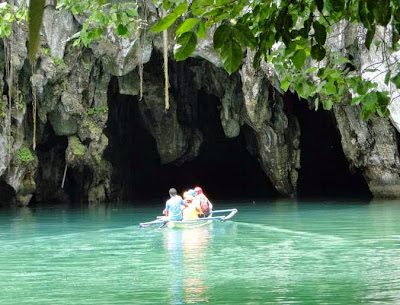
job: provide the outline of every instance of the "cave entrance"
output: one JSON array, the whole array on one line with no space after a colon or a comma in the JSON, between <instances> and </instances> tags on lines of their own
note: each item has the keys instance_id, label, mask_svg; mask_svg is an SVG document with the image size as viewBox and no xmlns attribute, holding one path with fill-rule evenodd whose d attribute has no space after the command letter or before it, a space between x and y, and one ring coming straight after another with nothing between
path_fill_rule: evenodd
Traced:
<instances>
[{"instance_id":1,"label":"cave entrance","mask_svg":"<svg viewBox=\"0 0 400 305\"><path fill-rule=\"evenodd\" d=\"M112 193L115 200L133 200L141 199L164 200L168 195L168 189L173 186L180 192L196 185L201 186L212 200L243 199L247 200L276 197L277 193L262 170L256 158L250 155L246 148L245 138L243 134L231 140L225 137L220 121L218 108L221 104L217 97L201 92L198 95L196 119L192 123L203 132L204 139L199 155L195 160L181 164L171 164L161 165L155 141L146 128L139 112L137 97L119 94L117 81L113 79L110 84L109 101L109 119L106 132L110 142L105 156L113 165Z\"/></svg>"},{"instance_id":2,"label":"cave entrance","mask_svg":"<svg viewBox=\"0 0 400 305\"><path fill-rule=\"evenodd\" d=\"M246 148L245 134L242 131L236 138L226 138L221 124L219 107L221 106L221 102L216 96L210 95L200 91L198 95L195 124L202 133L204 138L199 155L195 160L185 163L180 166L173 164L161 166L160 171L161 184L165 191L171 183L180 189L186 189L199 185L203 188L210 198L221 200L228 199L250 199L272 198L277 196L277 192L263 171L256 157L252 156Z\"/></svg>"},{"instance_id":3,"label":"cave entrance","mask_svg":"<svg viewBox=\"0 0 400 305\"><path fill-rule=\"evenodd\" d=\"M16 194L13 188L5 182L4 181L0 181L0 195L1 193L0 207L5 207L10 206L13 202L15 198Z\"/></svg>"},{"instance_id":4,"label":"cave entrance","mask_svg":"<svg viewBox=\"0 0 400 305\"><path fill-rule=\"evenodd\" d=\"M302 199L338 198L371 198L368 186L361 172L356 168L351 168L345 157L341 144L340 134L336 126L336 121L333 112L324 110L320 107L317 111L308 108L307 100L298 100L297 96L290 94L286 94L285 98L287 103L293 107L293 111L299 121L301 132L301 169L299 173L298 186L298 197Z\"/></svg>"}]
</instances>

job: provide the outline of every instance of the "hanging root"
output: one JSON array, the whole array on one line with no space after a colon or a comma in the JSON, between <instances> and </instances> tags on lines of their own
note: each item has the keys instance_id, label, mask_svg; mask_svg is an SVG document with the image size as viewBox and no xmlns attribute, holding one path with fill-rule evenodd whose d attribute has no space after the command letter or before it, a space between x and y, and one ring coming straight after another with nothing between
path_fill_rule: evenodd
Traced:
<instances>
[{"instance_id":1,"label":"hanging root","mask_svg":"<svg viewBox=\"0 0 400 305\"><path fill-rule=\"evenodd\" d=\"M67 169L67 162L66 162L64 170L62 182L61 187L62 190L64 187L66 177Z\"/></svg>"},{"instance_id":2,"label":"hanging root","mask_svg":"<svg viewBox=\"0 0 400 305\"><path fill-rule=\"evenodd\" d=\"M33 150L37 149L36 148L36 120L37 114L36 116L37 110L37 98L36 89L34 85L32 83L32 93L33 97L32 104L32 109L33 127L33 133L32 137L33 141ZM34 75L34 66L32 66L32 69Z\"/></svg>"},{"instance_id":3,"label":"hanging root","mask_svg":"<svg viewBox=\"0 0 400 305\"><path fill-rule=\"evenodd\" d=\"M146 29L147 21L147 10L146 1L142 1L143 17L143 19L137 18L136 21L136 28L138 39L137 58L138 62L139 82L139 101L141 101L143 97L143 59L142 38L142 28ZM138 0L136 0L136 7L138 10L139 6Z\"/></svg>"},{"instance_id":4,"label":"hanging root","mask_svg":"<svg viewBox=\"0 0 400 305\"><path fill-rule=\"evenodd\" d=\"M164 73L165 85L164 83L165 89L165 110L168 110L170 106L169 101L169 81L168 62L168 36L167 30L164 30L163 33L163 51L164 69Z\"/></svg>"},{"instance_id":5,"label":"hanging root","mask_svg":"<svg viewBox=\"0 0 400 305\"><path fill-rule=\"evenodd\" d=\"M137 55L138 63L139 81L139 101L141 101L143 96L143 51L141 45L141 31L139 27L138 32L138 42Z\"/></svg>"}]
</instances>

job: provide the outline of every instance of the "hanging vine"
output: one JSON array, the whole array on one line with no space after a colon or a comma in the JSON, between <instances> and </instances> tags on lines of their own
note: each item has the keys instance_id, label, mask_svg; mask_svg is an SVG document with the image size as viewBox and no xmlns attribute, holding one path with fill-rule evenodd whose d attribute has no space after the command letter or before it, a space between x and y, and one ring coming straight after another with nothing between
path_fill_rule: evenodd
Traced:
<instances>
[{"instance_id":1,"label":"hanging vine","mask_svg":"<svg viewBox=\"0 0 400 305\"><path fill-rule=\"evenodd\" d=\"M37 94L35 85L32 82L32 98L33 96L32 103L32 113L33 125L32 144L33 150L35 150L36 146L36 129L37 105ZM35 74L34 67L32 64L32 72L33 76Z\"/></svg>"},{"instance_id":2,"label":"hanging vine","mask_svg":"<svg viewBox=\"0 0 400 305\"><path fill-rule=\"evenodd\" d=\"M143 29L145 30L147 27L147 9L146 2L144 1L142 2L143 12L143 19L140 19L139 14L136 19L135 24L137 39L137 57L138 63L139 83L139 101L141 101L143 96L143 58L142 37ZM139 6L138 1L136 1L136 7L138 8Z\"/></svg>"},{"instance_id":3,"label":"hanging vine","mask_svg":"<svg viewBox=\"0 0 400 305\"><path fill-rule=\"evenodd\" d=\"M169 101L169 81L168 62L168 33L166 28L163 32L163 51L164 71L164 85L165 105L165 110L168 110L170 106ZM162 15L165 16L166 14L165 10L162 10Z\"/></svg>"}]
</instances>

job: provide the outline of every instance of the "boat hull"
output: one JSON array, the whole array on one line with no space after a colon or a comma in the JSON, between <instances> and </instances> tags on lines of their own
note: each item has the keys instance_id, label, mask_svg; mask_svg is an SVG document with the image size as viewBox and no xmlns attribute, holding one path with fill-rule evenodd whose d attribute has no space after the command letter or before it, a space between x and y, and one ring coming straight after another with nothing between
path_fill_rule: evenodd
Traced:
<instances>
[{"instance_id":1,"label":"boat hull","mask_svg":"<svg viewBox=\"0 0 400 305\"><path fill-rule=\"evenodd\" d=\"M198 221L194 220L196 221L169 221L167 224L168 228L173 228L177 229L182 228L195 228L200 227L211 224L214 221L212 220L202 221Z\"/></svg>"},{"instance_id":2,"label":"boat hull","mask_svg":"<svg viewBox=\"0 0 400 305\"><path fill-rule=\"evenodd\" d=\"M160 228L166 227L171 228L194 228L202 226L208 225L215 221L224 222L230 219L238 212L237 209L228 209L226 210L222 210L212 211L212 213L209 217L190 220L178 221L174 221L170 220L165 216L158 216L156 220L149 222L140 223L139 226L142 228L147 228L151 227L155 228L159 227ZM216 215L222 215L224 214L229 214L224 216L213 216Z\"/></svg>"}]
</instances>

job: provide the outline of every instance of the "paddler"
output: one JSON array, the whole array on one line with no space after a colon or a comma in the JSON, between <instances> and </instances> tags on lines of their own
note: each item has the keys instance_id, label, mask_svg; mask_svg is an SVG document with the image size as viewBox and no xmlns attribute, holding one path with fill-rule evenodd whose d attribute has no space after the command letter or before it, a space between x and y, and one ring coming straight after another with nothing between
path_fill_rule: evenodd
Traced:
<instances>
[{"instance_id":1,"label":"paddler","mask_svg":"<svg viewBox=\"0 0 400 305\"><path fill-rule=\"evenodd\" d=\"M179 221L182 220L182 210L183 208L189 206L183 201L181 196L177 195L177 191L174 187L169 190L169 194L171 198L167 201L166 202L166 206L163 212L163 214L167 216L169 220Z\"/></svg>"}]
</instances>

